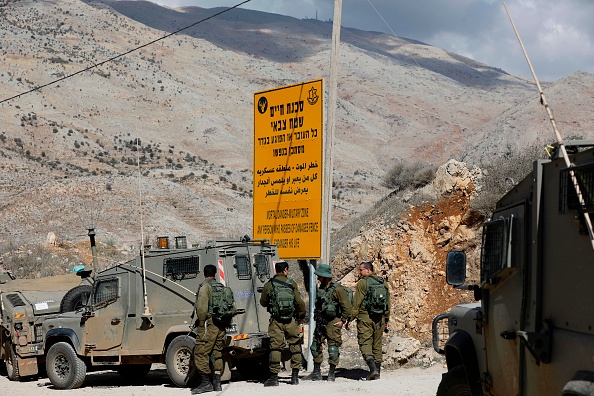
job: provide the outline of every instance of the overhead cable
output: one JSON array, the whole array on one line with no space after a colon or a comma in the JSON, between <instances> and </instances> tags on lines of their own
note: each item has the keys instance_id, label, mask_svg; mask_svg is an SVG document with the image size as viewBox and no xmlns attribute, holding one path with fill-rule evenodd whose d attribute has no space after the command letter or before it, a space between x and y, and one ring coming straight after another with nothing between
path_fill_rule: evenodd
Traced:
<instances>
[{"instance_id":1,"label":"overhead cable","mask_svg":"<svg viewBox=\"0 0 594 396\"><path fill-rule=\"evenodd\" d=\"M251 1L252 0L246 0L244 1L194 23L161 37L127 51L78 71L42 85L36 87L29 90L8 98L0 100L0 104L12 100L41 89L72 77L122 57L163 40L176 34L222 14Z\"/></svg>"},{"instance_id":2,"label":"overhead cable","mask_svg":"<svg viewBox=\"0 0 594 396\"><path fill-rule=\"evenodd\" d=\"M371 6L382 20L384 22L395 38L399 41L402 46L404 46L404 44L392 29L391 27L372 3L371 0L367 0ZM418 63L414 57L415 56L410 55L410 56L418 67L421 68L421 67Z\"/></svg>"}]
</instances>

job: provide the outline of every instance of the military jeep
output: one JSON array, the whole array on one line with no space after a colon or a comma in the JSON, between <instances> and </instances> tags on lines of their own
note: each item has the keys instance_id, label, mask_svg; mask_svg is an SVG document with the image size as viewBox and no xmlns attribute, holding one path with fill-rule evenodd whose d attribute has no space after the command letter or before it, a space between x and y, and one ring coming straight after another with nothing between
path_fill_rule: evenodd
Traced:
<instances>
[{"instance_id":1,"label":"military jeep","mask_svg":"<svg viewBox=\"0 0 594 396\"><path fill-rule=\"evenodd\" d=\"M594 248L583 213L594 214L594 148L594 141L567 141L569 158L574 166L567 167L562 158L534 161L532 172L500 199L492 216L483 229L480 266L480 284L465 286L466 258L464 252L449 252L446 266L446 276L448 283L458 288L473 290L479 303L460 305L434 319L433 328L434 349L446 356L448 371L444 375L437 391L437 396L486 395L506 396L513 395L540 396L552 395L579 396L594 395L594 269ZM581 203L573 183L574 176L582 195ZM439 331L447 328L445 335Z\"/></svg>"},{"instance_id":2,"label":"military jeep","mask_svg":"<svg viewBox=\"0 0 594 396\"><path fill-rule=\"evenodd\" d=\"M202 270L206 264L218 266L217 280L233 289L237 308L246 312L235 317L227 330L227 338L223 356L226 368L221 379L229 379L231 367L245 368L260 364L268 357L269 345L267 330L270 315L259 304L258 290L274 273L274 265L278 259L276 247L263 240L251 240L245 237L240 241L216 240L196 248L188 248L184 237L176 237L172 247L167 237L160 237L156 248L146 247L135 259L96 274L91 296L87 305L73 312L60 314L44 321L42 329L47 375L57 389L74 389L83 384L87 371L113 369L125 376L132 375L137 378L147 374L153 363L165 363L170 380L178 387L192 386L197 375L192 361L195 337L193 313L197 288L204 279Z\"/></svg>"}]
</instances>

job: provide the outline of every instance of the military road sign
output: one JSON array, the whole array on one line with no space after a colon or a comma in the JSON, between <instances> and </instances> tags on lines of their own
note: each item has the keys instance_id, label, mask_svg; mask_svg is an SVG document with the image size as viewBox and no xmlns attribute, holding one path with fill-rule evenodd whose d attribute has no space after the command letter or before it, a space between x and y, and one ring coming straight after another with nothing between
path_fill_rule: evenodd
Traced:
<instances>
[{"instance_id":1,"label":"military road sign","mask_svg":"<svg viewBox=\"0 0 594 396\"><path fill-rule=\"evenodd\" d=\"M323 81L322 79L255 93L254 98L254 160L253 237L268 239L278 247L279 258L288 259L320 259L321 249L323 146Z\"/></svg>"}]
</instances>

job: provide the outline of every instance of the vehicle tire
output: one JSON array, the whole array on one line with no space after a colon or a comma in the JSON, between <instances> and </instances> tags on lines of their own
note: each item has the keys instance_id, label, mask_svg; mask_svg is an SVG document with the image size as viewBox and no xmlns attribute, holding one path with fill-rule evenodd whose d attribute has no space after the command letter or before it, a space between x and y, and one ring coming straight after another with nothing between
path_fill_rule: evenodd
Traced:
<instances>
[{"instance_id":1,"label":"vehicle tire","mask_svg":"<svg viewBox=\"0 0 594 396\"><path fill-rule=\"evenodd\" d=\"M173 384L179 387L191 387L198 383L199 376L194 363L193 355L194 357L195 340L187 335L181 335L172 340L167 349L165 359L167 372Z\"/></svg>"},{"instance_id":2,"label":"vehicle tire","mask_svg":"<svg viewBox=\"0 0 594 396\"><path fill-rule=\"evenodd\" d=\"M471 391L466 376L464 366L460 365L455 367L444 374L438 388L436 396L471 396Z\"/></svg>"},{"instance_id":3,"label":"vehicle tire","mask_svg":"<svg viewBox=\"0 0 594 396\"><path fill-rule=\"evenodd\" d=\"M46 359L46 368L48 377L53 385L58 389L74 389L80 387L84 382L86 374L86 366L84 362L76 353L71 345L65 342L59 342L50 347Z\"/></svg>"},{"instance_id":4,"label":"vehicle tire","mask_svg":"<svg viewBox=\"0 0 594 396\"><path fill-rule=\"evenodd\" d=\"M8 379L12 381L20 381L21 377L19 373L17 356L11 344L8 341L4 343L5 355L6 356L5 363L6 371Z\"/></svg>"},{"instance_id":5,"label":"vehicle tire","mask_svg":"<svg viewBox=\"0 0 594 396\"><path fill-rule=\"evenodd\" d=\"M79 285L69 290L64 296L61 301L60 306L60 313L75 311L85 306L88 300L91 295L92 290L92 286L88 285Z\"/></svg>"},{"instance_id":6,"label":"vehicle tire","mask_svg":"<svg viewBox=\"0 0 594 396\"><path fill-rule=\"evenodd\" d=\"M117 367L116 372L127 380L132 381L137 381L142 379L148 374L151 369L152 365L150 364L124 364Z\"/></svg>"}]
</instances>

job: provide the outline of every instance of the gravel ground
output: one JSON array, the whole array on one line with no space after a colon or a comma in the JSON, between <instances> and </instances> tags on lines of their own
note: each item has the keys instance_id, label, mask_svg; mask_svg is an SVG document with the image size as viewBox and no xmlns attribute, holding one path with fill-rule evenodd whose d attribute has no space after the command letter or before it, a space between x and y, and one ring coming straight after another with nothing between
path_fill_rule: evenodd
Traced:
<instances>
[{"instance_id":1,"label":"gravel ground","mask_svg":"<svg viewBox=\"0 0 594 396\"><path fill-rule=\"evenodd\" d=\"M284 396L310 394L339 395L350 395L369 394L378 395L397 394L401 396L426 396L435 395L442 373L446 370L439 363L427 368L414 367L391 370L382 370L381 379L374 381L364 381L365 371L360 369L338 370L336 382L314 382L303 379L309 374L303 370L300 375L301 380L298 386L289 385L290 372L281 372L279 388L264 388L261 382L241 380L224 383L221 395L261 396L282 394ZM88 374L85 382L81 388L73 390L55 390L47 378L42 378L21 382L11 382L4 376L0 376L0 394L4 396L31 395L41 396L48 395L76 395L95 396L118 395L135 396L190 395L189 389L176 388L170 383L164 365L154 365L153 369L141 383L133 384L112 371L95 372Z\"/></svg>"}]
</instances>

